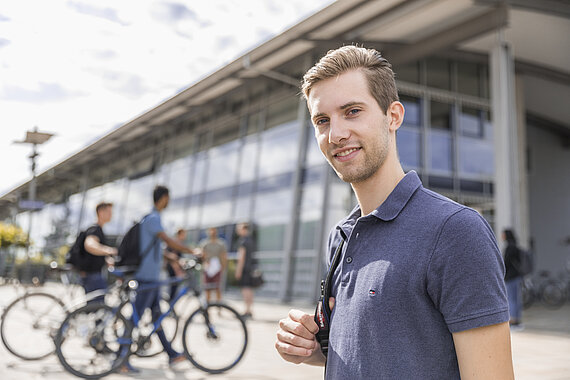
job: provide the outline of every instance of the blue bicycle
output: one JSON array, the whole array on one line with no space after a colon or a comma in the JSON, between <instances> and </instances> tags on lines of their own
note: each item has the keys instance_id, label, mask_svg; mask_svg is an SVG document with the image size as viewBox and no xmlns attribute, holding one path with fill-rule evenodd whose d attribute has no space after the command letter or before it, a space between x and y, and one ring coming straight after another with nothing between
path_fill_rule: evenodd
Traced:
<instances>
[{"instance_id":1,"label":"blue bicycle","mask_svg":"<svg viewBox=\"0 0 570 380\"><path fill-rule=\"evenodd\" d=\"M248 334L245 322L237 311L224 303L213 303L207 304L201 294L201 290L196 279L196 271L200 266L193 259L185 263L187 274L184 278L164 281L158 285L148 286L140 285L134 279L128 282L127 291L122 294L124 298L118 307L113 307L103 304L88 305L74 311L68 315L59 328L55 340L57 356L65 369L76 376L88 379L97 379L117 371L124 365L131 354L138 354L146 349L151 338L159 328L166 328L163 324L176 305L186 294L191 294L199 301L198 306L185 321L182 333L182 343L185 356L197 368L208 373L216 374L224 372L236 366L244 355L248 341ZM143 331L139 326L140 317L133 306L137 292L142 292L162 286L168 286L174 283L179 283L180 288L174 299L170 302L168 310L162 313L150 327L150 332Z\"/></svg>"}]
</instances>

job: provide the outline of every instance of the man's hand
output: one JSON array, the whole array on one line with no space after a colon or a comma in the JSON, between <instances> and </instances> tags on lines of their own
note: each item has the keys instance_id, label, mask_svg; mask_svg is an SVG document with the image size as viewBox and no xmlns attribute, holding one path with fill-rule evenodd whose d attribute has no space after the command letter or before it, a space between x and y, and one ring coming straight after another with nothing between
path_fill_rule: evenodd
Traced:
<instances>
[{"instance_id":1,"label":"man's hand","mask_svg":"<svg viewBox=\"0 0 570 380\"><path fill-rule=\"evenodd\" d=\"M318 331L318 327L314 320L314 316L303 312L299 310L290 310L287 318L283 319L279 322L279 329L277 332L277 339L275 346L278 352L284 360L297 364L303 363L315 365L324 365L325 361L324 355L321 353L319 344L316 340L315 335Z\"/></svg>"}]
</instances>

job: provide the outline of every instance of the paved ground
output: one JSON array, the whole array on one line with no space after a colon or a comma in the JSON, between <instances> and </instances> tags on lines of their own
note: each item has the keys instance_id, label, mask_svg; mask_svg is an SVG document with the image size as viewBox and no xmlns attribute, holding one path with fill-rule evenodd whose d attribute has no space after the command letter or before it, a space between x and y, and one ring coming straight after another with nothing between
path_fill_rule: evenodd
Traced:
<instances>
[{"instance_id":1,"label":"paved ground","mask_svg":"<svg viewBox=\"0 0 570 380\"><path fill-rule=\"evenodd\" d=\"M246 355L240 364L228 373L220 375L208 375L192 367L190 363L183 363L174 371L168 368L166 356L145 359L135 358L131 362L142 371L138 374L133 376L115 374L105 378L110 380L127 379L191 379L196 380L209 378L235 380L298 380L321 379L323 374L322 369L303 365L299 366L283 362L273 348L278 320L284 316L291 307L311 311L312 305L290 305L274 304L257 301L254 310L254 319L248 322L250 341ZM555 380L570 379L570 304L563 308L555 311L535 306L524 313L525 330L512 333L513 356L516 378L520 380L535 379ZM0 344L0 379L5 380L71 379L76 378L64 371L54 355L41 361L26 362L12 355ZM14 290L7 287L0 287L0 308L4 307L15 297ZM230 299L229 303L239 309L242 303ZM22 334L22 339L27 339L25 330Z\"/></svg>"}]
</instances>

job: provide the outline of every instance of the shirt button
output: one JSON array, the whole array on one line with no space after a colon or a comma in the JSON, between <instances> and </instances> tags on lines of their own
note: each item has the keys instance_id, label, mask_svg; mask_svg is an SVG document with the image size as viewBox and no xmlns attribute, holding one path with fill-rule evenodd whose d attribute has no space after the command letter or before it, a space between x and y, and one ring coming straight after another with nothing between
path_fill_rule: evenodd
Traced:
<instances>
[{"instance_id":1,"label":"shirt button","mask_svg":"<svg viewBox=\"0 0 570 380\"><path fill-rule=\"evenodd\" d=\"M353 260L352 257L349 256L346 258L346 262L350 264Z\"/></svg>"}]
</instances>

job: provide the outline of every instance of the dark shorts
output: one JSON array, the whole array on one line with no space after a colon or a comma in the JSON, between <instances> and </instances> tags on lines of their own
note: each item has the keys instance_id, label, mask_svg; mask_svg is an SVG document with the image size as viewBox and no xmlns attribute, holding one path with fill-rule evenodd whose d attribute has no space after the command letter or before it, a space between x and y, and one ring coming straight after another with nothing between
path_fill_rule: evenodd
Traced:
<instances>
[{"instance_id":1,"label":"dark shorts","mask_svg":"<svg viewBox=\"0 0 570 380\"><path fill-rule=\"evenodd\" d=\"M204 288L207 289L214 289L219 288L221 280L221 277L222 271L220 271L211 277L204 273Z\"/></svg>"}]
</instances>

